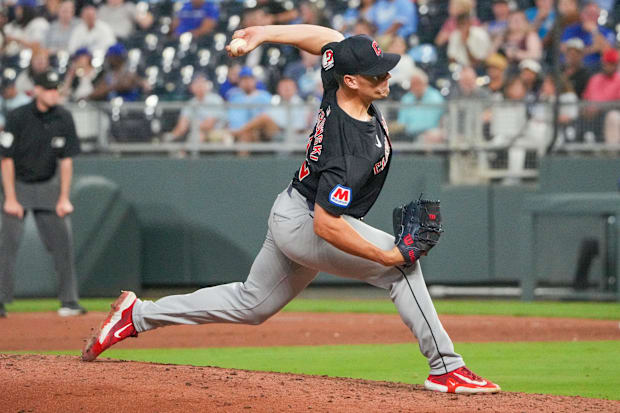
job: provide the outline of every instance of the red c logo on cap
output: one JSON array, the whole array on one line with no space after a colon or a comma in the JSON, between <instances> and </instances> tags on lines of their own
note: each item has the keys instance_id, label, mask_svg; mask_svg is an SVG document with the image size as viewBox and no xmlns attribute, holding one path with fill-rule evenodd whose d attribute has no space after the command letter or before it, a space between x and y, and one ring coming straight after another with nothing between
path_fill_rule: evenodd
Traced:
<instances>
[{"instance_id":1,"label":"red c logo on cap","mask_svg":"<svg viewBox=\"0 0 620 413\"><path fill-rule=\"evenodd\" d=\"M379 47L377 42L375 41L372 42L372 47L374 50L377 56L380 56L382 52L382 51Z\"/></svg>"}]
</instances>

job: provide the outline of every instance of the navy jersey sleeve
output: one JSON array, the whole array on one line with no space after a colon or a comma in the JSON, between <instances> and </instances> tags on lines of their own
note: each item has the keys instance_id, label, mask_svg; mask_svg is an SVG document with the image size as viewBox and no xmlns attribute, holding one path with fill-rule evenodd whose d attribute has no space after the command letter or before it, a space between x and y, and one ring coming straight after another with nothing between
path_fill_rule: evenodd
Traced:
<instances>
[{"instance_id":1,"label":"navy jersey sleeve","mask_svg":"<svg viewBox=\"0 0 620 413\"><path fill-rule=\"evenodd\" d=\"M325 164L319 180L315 202L333 215L340 215L347 214L348 210L356 196L360 196L362 186L367 182L372 166L370 160L349 155L346 155L341 157L329 158Z\"/></svg>"},{"instance_id":2,"label":"navy jersey sleeve","mask_svg":"<svg viewBox=\"0 0 620 413\"><path fill-rule=\"evenodd\" d=\"M66 142L63 150L59 157L64 158L72 157L80 153L81 151L79 139L77 135L74 121L72 116L70 112L66 112L63 117L63 121L66 123L65 129L66 128L65 134Z\"/></svg>"},{"instance_id":3,"label":"navy jersey sleeve","mask_svg":"<svg viewBox=\"0 0 620 413\"><path fill-rule=\"evenodd\" d=\"M4 131L0 133L0 156L4 158L14 158L15 141L15 137L19 135L19 123L14 111L8 113Z\"/></svg>"},{"instance_id":4,"label":"navy jersey sleeve","mask_svg":"<svg viewBox=\"0 0 620 413\"><path fill-rule=\"evenodd\" d=\"M321 53L321 74L324 93L332 89L337 89L338 85L337 81L334 75L335 72L334 67L334 49L338 44L338 42L332 42L327 44L322 48Z\"/></svg>"}]
</instances>

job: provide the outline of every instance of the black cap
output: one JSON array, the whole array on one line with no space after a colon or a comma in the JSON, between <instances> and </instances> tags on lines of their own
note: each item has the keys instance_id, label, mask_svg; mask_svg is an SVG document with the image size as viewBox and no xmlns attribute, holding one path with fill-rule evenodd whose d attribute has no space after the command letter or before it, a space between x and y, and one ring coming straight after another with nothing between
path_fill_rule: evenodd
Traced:
<instances>
[{"instance_id":1,"label":"black cap","mask_svg":"<svg viewBox=\"0 0 620 413\"><path fill-rule=\"evenodd\" d=\"M334 57L334 65L335 71L341 75L351 75L356 74L372 76L382 75L394 68L400 59L400 55L392 53L384 53L379 47L376 41L365 35L356 35L343 40L333 49Z\"/></svg>"},{"instance_id":2,"label":"black cap","mask_svg":"<svg viewBox=\"0 0 620 413\"><path fill-rule=\"evenodd\" d=\"M42 73L36 74L32 77L36 86L40 86L46 89L56 89L60 84L60 78L59 74L52 70L48 70Z\"/></svg>"}]
</instances>

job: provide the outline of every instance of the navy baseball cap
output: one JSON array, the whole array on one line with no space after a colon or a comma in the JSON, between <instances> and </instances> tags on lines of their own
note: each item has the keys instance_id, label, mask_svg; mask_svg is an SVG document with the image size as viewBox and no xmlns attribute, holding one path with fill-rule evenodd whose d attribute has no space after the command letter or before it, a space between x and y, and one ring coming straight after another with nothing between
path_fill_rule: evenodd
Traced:
<instances>
[{"instance_id":1,"label":"navy baseball cap","mask_svg":"<svg viewBox=\"0 0 620 413\"><path fill-rule=\"evenodd\" d=\"M333 48L334 58L334 67L336 72L341 75L353 75L357 74L371 76L376 76L384 74L393 69L400 60L400 55L393 53L385 53L381 50L376 41L366 35L357 35L345 39L340 42Z\"/></svg>"},{"instance_id":2,"label":"navy baseball cap","mask_svg":"<svg viewBox=\"0 0 620 413\"><path fill-rule=\"evenodd\" d=\"M43 87L45 89L57 89L60 84L60 78L59 74L52 70L47 70L47 71L37 74L33 76L34 84L37 86Z\"/></svg>"},{"instance_id":3,"label":"navy baseball cap","mask_svg":"<svg viewBox=\"0 0 620 413\"><path fill-rule=\"evenodd\" d=\"M106 51L106 56L124 56L127 52L126 48L125 47L122 43L116 43L108 48L107 53Z\"/></svg>"},{"instance_id":4,"label":"navy baseball cap","mask_svg":"<svg viewBox=\"0 0 620 413\"><path fill-rule=\"evenodd\" d=\"M252 70L253 69L247 66L243 66L245 67L242 67L239 73L239 77L254 77L254 75Z\"/></svg>"},{"instance_id":5,"label":"navy baseball cap","mask_svg":"<svg viewBox=\"0 0 620 413\"><path fill-rule=\"evenodd\" d=\"M83 47L76 50L73 55L72 58L75 59L83 55L87 55L92 58L92 55L88 48L84 47Z\"/></svg>"}]
</instances>

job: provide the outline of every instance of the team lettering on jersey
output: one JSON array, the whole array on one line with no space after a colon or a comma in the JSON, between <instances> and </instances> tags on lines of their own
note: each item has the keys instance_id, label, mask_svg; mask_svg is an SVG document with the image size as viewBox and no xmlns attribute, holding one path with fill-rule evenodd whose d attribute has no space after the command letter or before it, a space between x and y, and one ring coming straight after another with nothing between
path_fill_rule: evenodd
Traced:
<instances>
[{"instance_id":1,"label":"team lettering on jersey","mask_svg":"<svg viewBox=\"0 0 620 413\"><path fill-rule=\"evenodd\" d=\"M298 174L299 181L301 181L310 174L308 163L308 159L317 162L324 146L322 145L324 128L327 117L331 114L331 108L329 105L325 111L321 108L318 113L316 126L314 133L309 136L306 148L307 158L303 161Z\"/></svg>"},{"instance_id":2,"label":"team lettering on jersey","mask_svg":"<svg viewBox=\"0 0 620 413\"><path fill-rule=\"evenodd\" d=\"M331 111L331 107L329 105L326 110L320 109L318 114L317 123L315 128L315 132L311 142L313 143L312 149L308 156L309 159L316 162L321 154L323 146L322 144L324 128L326 120L329 115Z\"/></svg>"},{"instance_id":3,"label":"team lettering on jersey","mask_svg":"<svg viewBox=\"0 0 620 413\"><path fill-rule=\"evenodd\" d=\"M373 170L374 175L378 174L384 170L388 162L391 151L389 142L387 124L382 116L381 119L381 124L383 128L385 134L384 143L384 155L379 162L374 165Z\"/></svg>"}]
</instances>

